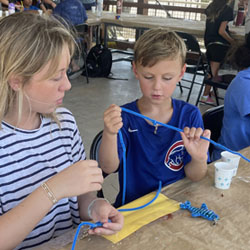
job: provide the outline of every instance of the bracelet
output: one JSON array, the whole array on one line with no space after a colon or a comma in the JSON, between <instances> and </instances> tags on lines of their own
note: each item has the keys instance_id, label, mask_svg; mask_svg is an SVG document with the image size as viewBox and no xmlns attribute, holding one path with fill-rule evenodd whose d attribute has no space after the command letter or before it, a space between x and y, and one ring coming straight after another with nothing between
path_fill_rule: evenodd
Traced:
<instances>
[{"instance_id":1,"label":"bracelet","mask_svg":"<svg viewBox=\"0 0 250 250\"><path fill-rule=\"evenodd\" d=\"M103 200L107 202L109 205L110 203L107 199L103 198L97 198L93 200L92 200L88 207L87 211L88 213L89 218L92 219L91 212L91 210L95 202L99 200Z\"/></svg>"},{"instance_id":2,"label":"bracelet","mask_svg":"<svg viewBox=\"0 0 250 250\"><path fill-rule=\"evenodd\" d=\"M47 194L49 198L52 202L53 204L57 203L57 200L54 194L51 190L46 182L45 182L41 184L41 186L43 189Z\"/></svg>"}]
</instances>

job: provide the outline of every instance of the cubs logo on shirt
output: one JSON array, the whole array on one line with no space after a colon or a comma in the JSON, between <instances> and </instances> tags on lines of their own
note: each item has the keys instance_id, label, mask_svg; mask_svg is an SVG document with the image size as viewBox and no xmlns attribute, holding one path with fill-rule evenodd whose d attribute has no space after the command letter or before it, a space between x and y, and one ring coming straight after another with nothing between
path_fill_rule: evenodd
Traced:
<instances>
[{"instance_id":1,"label":"cubs logo on shirt","mask_svg":"<svg viewBox=\"0 0 250 250\"><path fill-rule=\"evenodd\" d=\"M178 170L182 169L183 165L184 149L184 145L182 140L175 142L169 149L167 152L164 163L170 170L175 171L180 171Z\"/></svg>"}]
</instances>

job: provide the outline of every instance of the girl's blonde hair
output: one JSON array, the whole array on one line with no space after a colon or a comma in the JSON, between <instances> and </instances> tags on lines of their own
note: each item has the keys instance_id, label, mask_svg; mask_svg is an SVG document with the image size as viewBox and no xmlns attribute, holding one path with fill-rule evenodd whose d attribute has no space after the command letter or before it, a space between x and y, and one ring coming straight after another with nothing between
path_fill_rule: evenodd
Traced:
<instances>
[{"instance_id":1,"label":"girl's blonde hair","mask_svg":"<svg viewBox=\"0 0 250 250\"><path fill-rule=\"evenodd\" d=\"M172 59L180 58L182 66L185 64L186 54L186 46L182 38L181 38L173 31L167 29L161 28L157 28L155 29L151 29L147 31L141 36L140 36L135 45L134 50L134 63L140 63L143 67L147 66L152 67L158 62L164 59L169 59L174 60Z\"/></svg>"},{"instance_id":2,"label":"girl's blonde hair","mask_svg":"<svg viewBox=\"0 0 250 250\"><path fill-rule=\"evenodd\" d=\"M40 15L27 12L19 12L11 15L0 20L0 121L2 121L4 117L16 100L18 100L18 117L22 116L21 115L23 94L21 88L18 92L13 90L8 83L9 79L13 75L20 77L23 85L28 83L32 76L37 73L49 62L51 62L47 77L51 77L57 69L64 44L68 46L71 56L73 55L75 48L75 41L74 36L68 27L55 18L46 15L40 16ZM55 114L49 114L48 116L57 121Z\"/></svg>"}]
</instances>

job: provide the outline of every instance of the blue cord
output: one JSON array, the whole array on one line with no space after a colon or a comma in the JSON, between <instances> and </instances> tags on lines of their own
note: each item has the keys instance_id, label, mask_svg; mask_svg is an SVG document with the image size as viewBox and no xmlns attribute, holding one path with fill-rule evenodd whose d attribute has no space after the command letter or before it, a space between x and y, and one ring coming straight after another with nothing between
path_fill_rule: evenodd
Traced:
<instances>
[{"instance_id":1,"label":"blue cord","mask_svg":"<svg viewBox=\"0 0 250 250\"><path fill-rule=\"evenodd\" d=\"M97 227L100 227L104 224L100 222L93 223L89 222L83 222L79 224L76 231L72 245L72 250L74 250L76 243L80 230L82 226L89 226L90 229L93 229Z\"/></svg>"},{"instance_id":2,"label":"blue cord","mask_svg":"<svg viewBox=\"0 0 250 250\"><path fill-rule=\"evenodd\" d=\"M152 200L145 204L141 206L133 208L122 209L118 209L119 212L122 212L135 211L146 207L155 201L158 197L161 191L162 186L162 182L160 181L159 180L159 185L158 190L155 196Z\"/></svg>"},{"instance_id":3,"label":"blue cord","mask_svg":"<svg viewBox=\"0 0 250 250\"><path fill-rule=\"evenodd\" d=\"M183 132L183 130L179 128L177 128L168 124L165 124L152 119L143 115L128 109L122 107L121 109L126 112L150 121L155 125L156 124L158 124L176 131L179 132ZM201 138L208 141L215 146L223 150L228 151L231 153L239 156L245 160L249 162L250 162L250 159L246 158L245 156L238 152L232 150L214 141L203 136L199 137Z\"/></svg>"},{"instance_id":4,"label":"blue cord","mask_svg":"<svg viewBox=\"0 0 250 250\"><path fill-rule=\"evenodd\" d=\"M119 130L118 134L119 134L120 141L123 151L123 184L122 199L122 205L126 204L125 203L126 191L126 149L123 138L121 131Z\"/></svg>"},{"instance_id":5,"label":"blue cord","mask_svg":"<svg viewBox=\"0 0 250 250\"><path fill-rule=\"evenodd\" d=\"M91 227L88 229L93 229L97 227L102 227L103 223L99 222L94 223L88 222L83 222L79 224L76 231L72 245L72 248L70 249L74 250L77 240L80 230L82 226L87 226ZM163 182L159 181L159 185L158 190L155 196L152 200L145 204L141 206L133 208L122 209L118 209L119 212L122 212L135 211L146 207L153 203L158 197L160 193L162 187L162 183ZM109 221L110 223L110 220Z\"/></svg>"},{"instance_id":6,"label":"blue cord","mask_svg":"<svg viewBox=\"0 0 250 250\"><path fill-rule=\"evenodd\" d=\"M119 129L119 136L123 151L123 187L122 204L124 205L125 201L126 189L126 149L122 135L121 131ZM122 107L121 109L126 112L150 121L155 125L158 124L176 131L179 132L183 132L183 130L170 125L159 122L143 115L128 109ZM82 226L86 225L90 227L90 229L93 229L97 227L102 227L103 223L99 222L94 223L88 222L83 222L79 224L75 234L74 239L72 245L72 250L74 250L78 235ZM228 151L234 154L238 155L245 160L249 162L250 162L250 159L247 158L240 153L238 152L233 151L222 145L212 140L202 136L199 138L201 138L208 141L220 149ZM159 180L159 187L156 196L149 202L141 206L134 208L122 209L118 209L119 212L125 212L138 210L146 207L155 201L158 197L161 190L162 184L161 180L160 182Z\"/></svg>"}]
</instances>

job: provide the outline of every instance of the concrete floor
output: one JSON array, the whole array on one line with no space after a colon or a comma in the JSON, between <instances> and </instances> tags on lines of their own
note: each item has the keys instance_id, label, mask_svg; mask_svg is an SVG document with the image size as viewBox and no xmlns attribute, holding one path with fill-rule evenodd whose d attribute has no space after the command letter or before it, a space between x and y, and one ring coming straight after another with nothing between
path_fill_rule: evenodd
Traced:
<instances>
[{"instance_id":1,"label":"concrete floor","mask_svg":"<svg viewBox=\"0 0 250 250\"><path fill-rule=\"evenodd\" d=\"M84 143L87 157L88 159L91 144L96 134L103 129L103 113L110 104L114 103L120 105L132 101L141 96L139 85L133 74L131 64L130 62L123 61L119 62L113 63L111 71L114 78L129 79L127 80L116 80L105 78L90 78L89 84L86 83L86 79L83 75L73 80L71 80L72 86L71 90L67 92L64 101L64 106L70 110L75 117ZM107 177L106 176L103 188L104 194L106 198L113 202L118 191L117 176L115 175L111 175ZM182 95L178 86L174 93L174 97L178 99L186 100L187 90L185 89ZM191 96L190 103L194 104L196 100L200 86L196 85ZM200 109L202 113L211 106L203 105L199 105Z\"/></svg>"}]
</instances>

